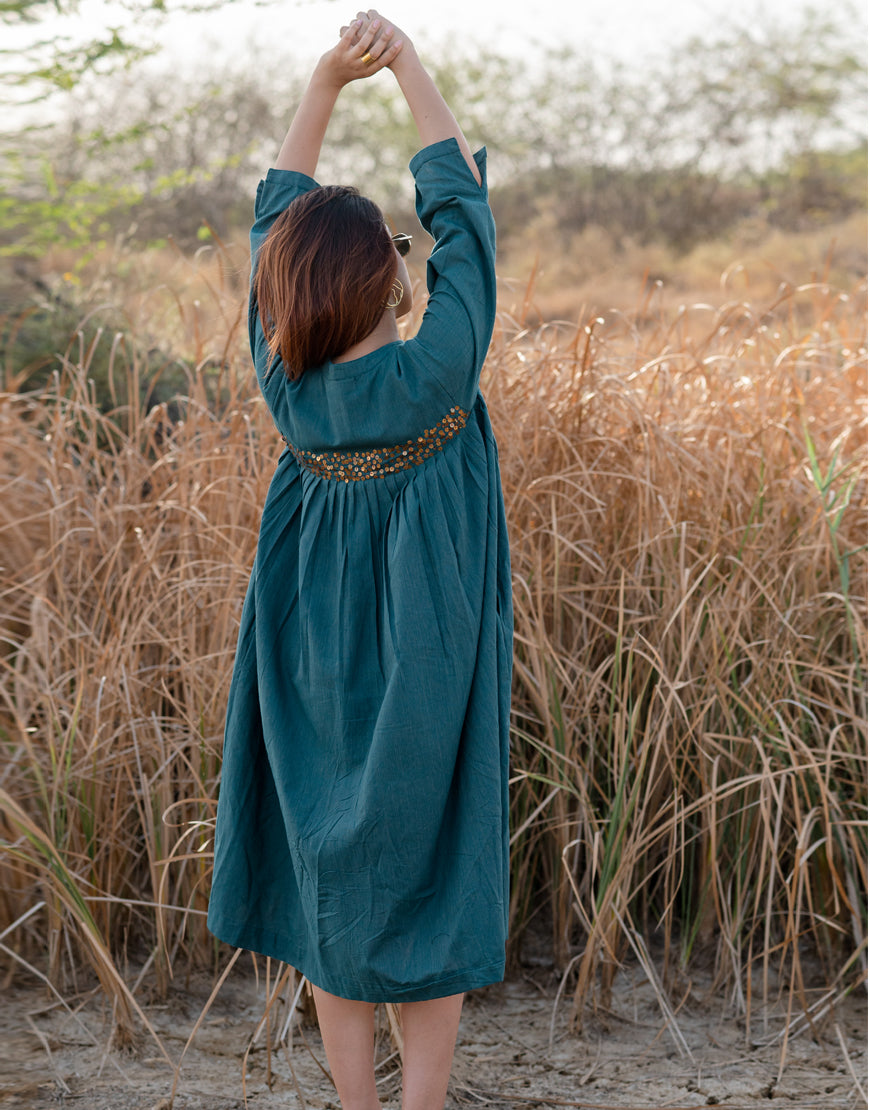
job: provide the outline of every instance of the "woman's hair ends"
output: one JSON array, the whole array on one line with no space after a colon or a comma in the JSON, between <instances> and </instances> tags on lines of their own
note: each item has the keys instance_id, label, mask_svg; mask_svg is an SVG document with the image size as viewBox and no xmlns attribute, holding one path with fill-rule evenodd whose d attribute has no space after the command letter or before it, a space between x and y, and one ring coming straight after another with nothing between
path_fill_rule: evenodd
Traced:
<instances>
[{"instance_id":1,"label":"woman's hair ends","mask_svg":"<svg viewBox=\"0 0 870 1110\"><path fill-rule=\"evenodd\" d=\"M257 254L253 292L272 359L279 354L286 373L291 379L338 356L370 334L382 316L396 272L396 255L379 206L349 186L320 186L297 197L276 220Z\"/></svg>"}]
</instances>

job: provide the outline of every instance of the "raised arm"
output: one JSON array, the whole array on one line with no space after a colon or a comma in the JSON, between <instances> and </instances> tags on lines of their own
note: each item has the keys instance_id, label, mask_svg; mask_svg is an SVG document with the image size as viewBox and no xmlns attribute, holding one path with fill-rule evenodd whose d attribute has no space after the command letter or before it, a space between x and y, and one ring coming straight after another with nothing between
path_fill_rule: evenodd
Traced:
<instances>
[{"instance_id":1,"label":"raised arm","mask_svg":"<svg viewBox=\"0 0 870 1110\"><path fill-rule=\"evenodd\" d=\"M456 138L463 156L478 184L482 181L480 173L462 129L420 60L412 44L405 39L403 49L391 66L416 123L422 145L426 146L451 137Z\"/></svg>"},{"instance_id":2,"label":"raised arm","mask_svg":"<svg viewBox=\"0 0 870 1110\"><path fill-rule=\"evenodd\" d=\"M392 69L416 123L422 146L427 146L452 137L456 139L464 158L477 182L481 185L481 176L461 127L443 98L407 36L373 9L360 13L357 21L349 27L342 28L342 37L348 35L351 42L363 43L373 27L382 28L401 43L401 52L385 63Z\"/></svg>"},{"instance_id":3,"label":"raised arm","mask_svg":"<svg viewBox=\"0 0 870 1110\"><path fill-rule=\"evenodd\" d=\"M477 398L479 376L490 342L496 309L495 230L487 195L484 150L473 156L462 130L404 32L393 26L392 31L404 44L401 52L390 66L413 115L423 147L409 164L415 180L417 212L423 227L435 241L426 264L427 306L416 335L402 346L406 364L416 363L421 374L438 383L450 402L469 413ZM358 13L359 35L376 21L391 27L375 10Z\"/></svg>"},{"instance_id":4,"label":"raised arm","mask_svg":"<svg viewBox=\"0 0 870 1110\"><path fill-rule=\"evenodd\" d=\"M341 89L351 81L370 76L397 60L404 45L393 29L375 14L373 18L359 19L343 30L338 43L319 60L286 135L275 163L275 169L296 171L314 177L328 123Z\"/></svg>"}]
</instances>

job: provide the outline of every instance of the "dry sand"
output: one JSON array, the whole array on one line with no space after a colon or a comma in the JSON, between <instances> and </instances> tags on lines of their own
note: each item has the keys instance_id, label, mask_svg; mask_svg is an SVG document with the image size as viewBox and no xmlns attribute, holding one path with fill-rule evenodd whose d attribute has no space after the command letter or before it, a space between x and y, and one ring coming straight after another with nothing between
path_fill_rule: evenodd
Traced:
<instances>
[{"instance_id":1,"label":"dry sand","mask_svg":"<svg viewBox=\"0 0 870 1110\"><path fill-rule=\"evenodd\" d=\"M653 992L638 971L624 970L618 978L611 1011L588 1016L581 1036L570 1029L571 1002L557 998L557 978L543 969L527 969L500 985L475 993L466 1002L447 1107L487 1110L558 1107L682 1110L712 1106L751 1110L850 1110L867 1105L867 1011L864 991L840 1002L818 1029L791 1035L785 1067L780 1070L782 1022L770 1025L765 1038L760 1021L748 1034L726 1000L712 998L695 982L680 1007L677 1020L685 1044L680 1046L668 1031ZM143 1036L133 1051L110 1049L112 1017L95 990L69 1002L73 1014L48 998L44 987L17 984L6 990L0 1020L0 1109L68 1107L78 1110L168 1110L174 1075L150 1037ZM174 1104L176 1110L242 1110L242 1059L263 1010L264 989L247 970L227 981L185 1056ZM247 1057L247 1104L257 1110L324 1110L338 1106L315 1026L306 1025L293 1035L292 1048L268 1054L262 1037ZM145 1010L173 1060L177 1061L209 994L209 982L189 986L175 984L165 1002L149 1004ZM398 1079L386 1035L378 1047L383 1105L393 1110L399 1106Z\"/></svg>"}]
</instances>

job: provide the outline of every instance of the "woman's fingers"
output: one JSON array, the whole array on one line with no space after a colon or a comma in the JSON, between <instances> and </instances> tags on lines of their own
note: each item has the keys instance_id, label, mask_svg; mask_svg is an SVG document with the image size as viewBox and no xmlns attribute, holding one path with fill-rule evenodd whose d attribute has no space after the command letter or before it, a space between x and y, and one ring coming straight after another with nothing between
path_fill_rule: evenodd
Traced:
<instances>
[{"instance_id":1,"label":"woman's fingers","mask_svg":"<svg viewBox=\"0 0 870 1110\"><path fill-rule=\"evenodd\" d=\"M364 31L356 44L358 55L366 64L374 65L381 61L385 53L389 51L395 44L391 43L395 29L378 18L372 21ZM399 52L395 50L393 57Z\"/></svg>"},{"instance_id":2,"label":"woman's fingers","mask_svg":"<svg viewBox=\"0 0 870 1110\"><path fill-rule=\"evenodd\" d=\"M369 25L379 24L383 27L390 29L390 36L396 36L404 42L407 41L407 37L395 23L387 19L374 9L369 9L369 11L361 14L367 21Z\"/></svg>"},{"instance_id":3,"label":"woman's fingers","mask_svg":"<svg viewBox=\"0 0 870 1110\"><path fill-rule=\"evenodd\" d=\"M362 25L358 20L348 25L342 26L340 30L340 39L345 40L352 45L356 42L362 30Z\"/></svg>"},{"instance_id":4,"label":"woman's fingers","mask_svg":"<svg viewBox=\"0 0 870 1110\"><path fill-rule=\"evenodd\" d=\"M371 21L367 12L359 11L356 18L347 25L343 25L340 29L340 38L344 39L348 32L353 32L350 36L351 41L355 42L359 41L364 29Z\"/></svg>"},{"instance_id":5,"label":"woman's fingers","mask_svg":"<svg viewBox=\"0 0 870 1110\"><path fill-rule=\"evenodd\" d=\"M369 23L364 29L362 34L357 43L357 46L362 56L370 52L370 49L378 38L381 27L380 21L376 20Z\"/></svg>"},{"instance_id":6,"label":"woman's fingers","mask_svg":"<svg viewBox=\"0 0 870 1110\"><path fill-rule=\"evenodd\" d=\"M401 51L403 41L393 41L396 30L392 25L383 20L375 10L360 12L356 20L340 29L340 48L344 56L344 64L353 70L347 77L352 80L361 77L369 76L392 63Z\"/></svg>"},{"instance_id":7,"label":"woman's fingers","mask_svg":"<svg viewBox=\"0 0 870 1110\"><path fill-rule=\"evenodd\" d=\"M396 59L402 48L403 42L400 40L389 45L378 57L375 61L372 68L372 72L375 72L390 65Z\"/></svg>"}]
</instances>

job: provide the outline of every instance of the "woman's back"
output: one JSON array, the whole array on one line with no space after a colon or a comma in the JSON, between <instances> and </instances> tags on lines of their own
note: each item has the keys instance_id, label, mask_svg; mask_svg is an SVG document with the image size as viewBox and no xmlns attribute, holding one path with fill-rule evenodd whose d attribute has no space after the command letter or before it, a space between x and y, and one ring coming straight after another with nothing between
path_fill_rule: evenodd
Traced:
<instances>
[{"instance_id":1,"label":"woman's back","mask_svg":"<svg viewBox=\"0 0 870 1110\"><path fill-rule=\"evenodd\" d=\"M437 236L428 278L433 292L416 340L388 345L351 362L328 363L291 382L268 353L255 309L251 321L253 351L264 393L287 444L264 507L257 558L246 606L227 732L247 738L225 771L221 790L239 796L232 843L217 844L227 891L253 885L259 898L230 910L215 891L209 921L218 934L301 967L323 988L343 997L417 999L464 990L502 977L507 909L506 762L511 623L507 545L495 443L477 383L494 316L493 239L485 191L471 179L454 143L447 141L415 158L421 217ZM262 234L269 213L289 202L287 192L314 184L295 175L275 175L260 192L254 236ZM263 786L260 745L270 768ZM269 832L262 830L263 807L270 809ZM257 814L257 828L246 828L246 813Z\"/></svg>"},{"instance_id":2,"label":"woman's back","mask_svg":"<svg viewBox=\"0 0 870 1110\"><path fill-rule=\"evenodd\" d=\"M257 201L251 248L256 271L249 323L258 380L287 448L282 454L263 510L257 553L244 606L227 716L208 926L222 939L287 961L310 979L333 1078L346 1110L375 1110L379 1105L373 1066L373 1002L402 1003L404 1110L429 1110L443 1105L464 991L502 978L508 907L508 736L512 628L508 550L495 442L478 385L495 313L494 230L486 196L483 154L474 158L459 126L409 42L371 10L342 30L339 42L320 59ZM400 343L395 317L409 305L406 270L378 209L350 188L317 186L312 177L332 109L343 86L390 66L417 124L424 150L413 159L419 216L436 241L427 266L428 306L415 339Z\"/></svg>"}]
</instances>

